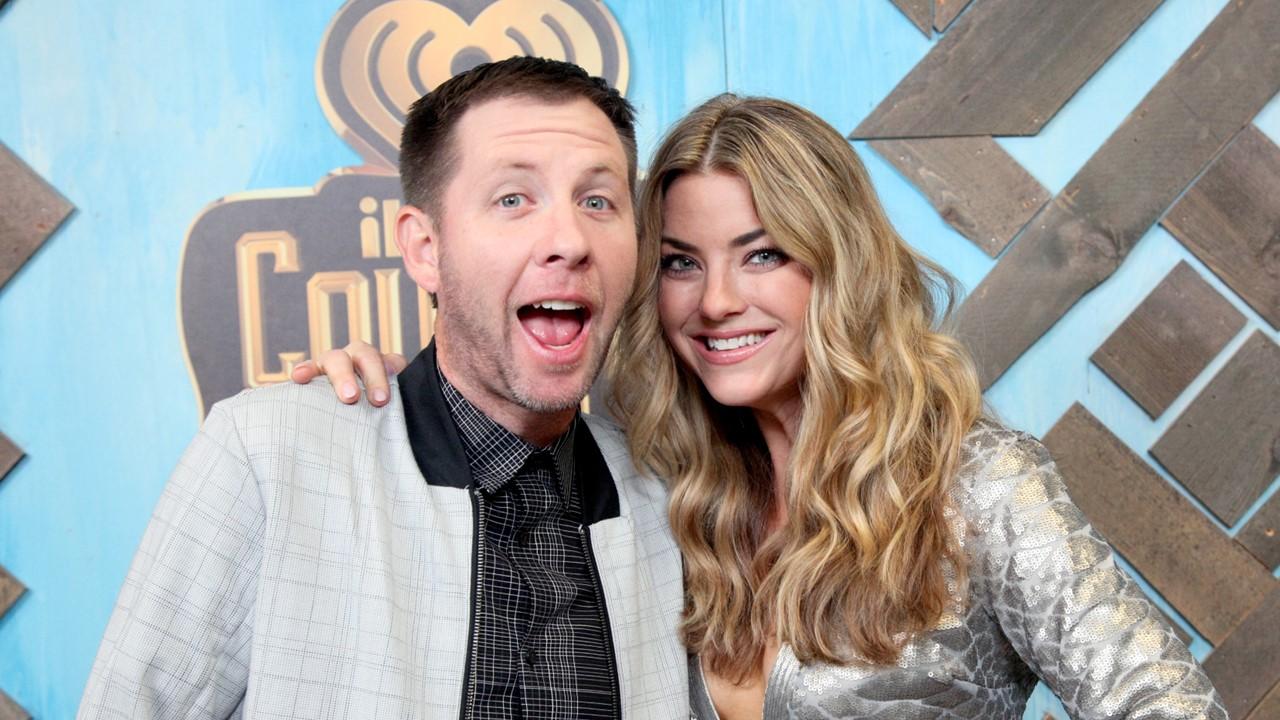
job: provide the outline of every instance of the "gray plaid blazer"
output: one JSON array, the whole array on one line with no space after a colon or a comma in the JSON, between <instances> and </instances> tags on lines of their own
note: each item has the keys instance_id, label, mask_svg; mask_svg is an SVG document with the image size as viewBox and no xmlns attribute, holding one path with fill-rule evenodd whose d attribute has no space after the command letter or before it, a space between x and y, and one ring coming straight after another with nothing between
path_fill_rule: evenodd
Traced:
<instances>
[{"instance_id":1,"label":"gray plaid blazer","mask_svg":"<svg viewBox=\"0 0 1280 720\"><path fill-rule=\"evenodd\" d=\"M411 448L404 400L396 390L386 408L340 404L326 382L306 386L285 384L245 392L215 405L166 487L119 595L82 700L79 718L459 718L470 624L475 520L466 477L447 477L451 454L446 451L425 479ZM675 632L683 602L680 556L667 528L665 490L660 482L633 469L620 430L600 418L586 417L586 426L617 487L588 529L603 588L625 719L688 717L687 659Z\"/></svg>"}]
</instances>

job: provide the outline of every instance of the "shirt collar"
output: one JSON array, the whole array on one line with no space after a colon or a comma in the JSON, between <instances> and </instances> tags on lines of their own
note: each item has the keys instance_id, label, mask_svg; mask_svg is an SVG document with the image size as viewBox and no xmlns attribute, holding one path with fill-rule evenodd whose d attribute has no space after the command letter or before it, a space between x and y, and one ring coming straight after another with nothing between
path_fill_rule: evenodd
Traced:
<instances>
[{"instance_id":1,"label":"shirt collar","mask_svg":"<svg viewBox=\"0 0 1280 720\"><path fill-rule=\"evenodd\" d=\"M567 506L574 478L574 440L579 419L576 413L567 431L545 448L537 448L484 414L462 395L448 380L437 365L437 372L445 402L462 438L464 449L475 484L490 495L506 486L535 454L542 453L552 457L557 472L559 484Z\"/></svg>"}]
</instances>

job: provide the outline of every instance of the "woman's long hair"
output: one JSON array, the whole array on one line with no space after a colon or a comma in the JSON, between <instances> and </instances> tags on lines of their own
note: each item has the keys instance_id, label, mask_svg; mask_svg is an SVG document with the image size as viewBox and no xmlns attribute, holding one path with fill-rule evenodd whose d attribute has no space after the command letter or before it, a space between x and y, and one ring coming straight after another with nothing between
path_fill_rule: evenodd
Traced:
<instances>
[{"instance_id":1,"label":"woman's long hair","mask_svg":"<svg viewBox=\"0 0 1280 720\"><path fill-rule=\"evenodd\" d=\"M939 300L949 313L955 285L942 270L912 250L891 228L860 161L845 139L816 115L784 101L720 95L694 110L671 130L654 158L639 201L640 269L635 292L610 352L611 408L627 429L634 460L670 481L670 522L685 561L686 609L681 630L685 642L715 673L740 679L757 669L770 637L789 643L801 661L893 663L908 637L937 623L964 579L964 562L948 524L948 491L959 462L962 440L981 412L981 395L970 359L955 340L934 330ZM786 524L766 539L764 527L775 502L769 455L750 410L719 405L676 357L662 332L656 311L663 197L673 180L684 173L726 171L747 181L762 226L778 246L813 275L805 322L806 355L801 383L803 410L789 460Z\"/></svg>"}]
</instances>

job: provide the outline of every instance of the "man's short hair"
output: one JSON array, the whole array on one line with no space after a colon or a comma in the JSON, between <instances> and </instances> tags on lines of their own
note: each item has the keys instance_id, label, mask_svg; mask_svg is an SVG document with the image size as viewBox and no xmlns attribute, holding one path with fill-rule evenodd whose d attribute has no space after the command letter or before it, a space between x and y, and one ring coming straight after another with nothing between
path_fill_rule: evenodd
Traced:
<instances>
[{"instance_id":1,"label":"man's short hair","mask_svg":"<svg viewBox=\"0 0 1280 720\"><path fill-rule=\"evenodd\" d=\"M515 57L479 65L444 82L411 106L403 128L400 150L400 171L402 188L406 202L423 209L439 219L443 193L456 168L457 156L452 137L458 121L468 109L486 101L509 97L525 97L550 103L571 102L580 98L587 99L602 111L616 129L627 156L629 187L634 194L637 160L634 120L635 111L631 104L603 79L589 75L584 69L571 63L535 57Z\"/></svg>"}]
</instances>

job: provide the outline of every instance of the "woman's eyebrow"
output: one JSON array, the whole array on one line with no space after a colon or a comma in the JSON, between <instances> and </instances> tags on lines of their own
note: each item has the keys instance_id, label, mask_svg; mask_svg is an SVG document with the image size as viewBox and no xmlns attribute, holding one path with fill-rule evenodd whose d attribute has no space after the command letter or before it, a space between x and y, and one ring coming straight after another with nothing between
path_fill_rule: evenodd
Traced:
<instances>
[{"instance_id":1,"label":"woman's eyebrow","mask_svg":"<svg viewBox=\"0 0 1280 720\"><path fill-rule=\"evenodd\" d=\"M766 231L762 227L758 229L745 233L736 237L730 241L730 247L737 248L747 245L765 235Z\"/></svg>"}]
</instances>

